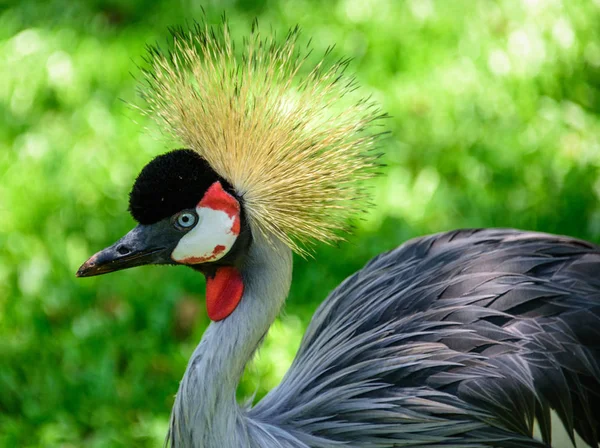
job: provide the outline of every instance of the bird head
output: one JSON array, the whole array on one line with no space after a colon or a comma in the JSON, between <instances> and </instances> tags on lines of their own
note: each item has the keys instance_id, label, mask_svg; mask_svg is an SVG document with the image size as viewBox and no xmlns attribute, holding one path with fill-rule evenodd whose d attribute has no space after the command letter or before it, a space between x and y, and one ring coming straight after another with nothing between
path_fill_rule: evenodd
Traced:
<instances>
[{"instance_id":1,"label":"bird head","mask_svg":"<svg viewBox=\"0 0 600 448\"><path fill-rule=\"evenodd\" d=\"M298 30L294 29L280 42L273 36L261 37L256 26L240 47L235 45L226 23L216 29L201 23L188 30L173 30L172 46L166 51L150 48L139 89L147 107L140 110L157 122L164 131L189 149L177 150L158 156L142 169L130 194L130 212L139 224L116 243L92 256L78 271L77 276L91 276L147 264L183 264L203 272L207 278L207 307L211 320L223 320L235 309L243 294L242 268L257 231L268 241L279 239L300 255L306 255L312 241L337 242L366 194L361 181L373 175L377 156L371 149L378 135L372 132L373 123L384 116L374 103L356 96L354 79L345 74L347 59L327 64L328 53L312 67L304 67L311 49L298 45Z\"/></svg>"},{"instance_id":2,"label":"bird head","mask_svg":"<svg viewBox=\"0 0 600 448\"><path fill-rule=\"evenodd\" d=\"M239 271L251 239L251 233L245 220L241 203L230 184L216 173L197 152L187 149L178 149L156 157L142 169L130 192L129 211L139 224L115 243L95 254L81 266L77 273L78 277L89 277L147 264L186 265L205 274L208 280L207 303L209 317L213 320L220 320L228 316L237 305L243 292L243 284Z\"/></svg>"}]
</instances>

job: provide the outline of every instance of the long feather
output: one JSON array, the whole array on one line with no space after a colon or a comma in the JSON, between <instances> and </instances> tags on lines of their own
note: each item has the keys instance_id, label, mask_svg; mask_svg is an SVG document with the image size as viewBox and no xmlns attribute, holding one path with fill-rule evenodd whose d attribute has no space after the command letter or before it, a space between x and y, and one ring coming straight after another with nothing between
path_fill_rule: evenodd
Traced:
<instances>
[{"instance_id":1,"label":"long feather","mask_svg":"<svg viewBox=\"0 0 600 448\"><path fill-rule=\"evenodd\" d=\"M220 26L212 27L205 23L199 23L189 29L172 29L172 42L167 51L151 46L139 91L146 104L144 113L156 120L169 134L204 157L215 171L232 184L241 198L251 225L263 233L274 233L298 253L305 254L315 240L330 243L340 240L354 214L360 211L367 194L362 181L374 175L378 155L372 150L379 134L373 131L379 119L384 117L374 102L356 95L354 79L346 73L347 59L332 62L329 49L319 62L308 67L310 47L299 45L299 28L293 28L282 41L271 35L262 37L257 25L238 49L225 19Z\"/></svg>"}]
</instances>

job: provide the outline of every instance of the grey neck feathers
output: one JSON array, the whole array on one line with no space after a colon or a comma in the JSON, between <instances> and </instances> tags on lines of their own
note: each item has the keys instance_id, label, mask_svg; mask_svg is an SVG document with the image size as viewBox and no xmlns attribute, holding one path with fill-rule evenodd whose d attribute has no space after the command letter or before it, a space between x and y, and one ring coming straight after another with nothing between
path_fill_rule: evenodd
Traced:
<instances>
[{"instance_id":1,"label":"grey neck feathers","mask_svg":"<svg viewBox=\"0 0 600 448\"><path fill-rule=\"evenodd\" d=\"M242 447L251 445L246 429L244 412L239 407L236 401L236 390L246 364L250 360L278 314L287 296L291 282L292 266L292 254L290 249L278 240L267 241L266 237L257 234L252 244L242 274L244 285L244 293L240 303L233 313L223 321L211 323L191 357L178 391L172 412L169 438L172 445L190 447Z\"/></svg>"}]
</instances>

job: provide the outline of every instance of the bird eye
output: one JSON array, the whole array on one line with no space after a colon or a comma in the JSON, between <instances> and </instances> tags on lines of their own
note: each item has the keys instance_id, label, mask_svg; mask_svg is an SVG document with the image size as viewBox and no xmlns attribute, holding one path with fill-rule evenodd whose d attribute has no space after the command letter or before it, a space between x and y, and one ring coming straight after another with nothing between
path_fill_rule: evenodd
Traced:
<instances>
[{"instance_id":1,"label":"bird eye","mask_svg":"<svg viewBox=\"0 0 600 448\"><path fill-rule=\"evenodd\" d=\"M192 227L196 224L197 220L197 216L195 213L189 212L182 212L176 219L176 226L182 229L187 229Z\"/></svg>"}]
</instances>

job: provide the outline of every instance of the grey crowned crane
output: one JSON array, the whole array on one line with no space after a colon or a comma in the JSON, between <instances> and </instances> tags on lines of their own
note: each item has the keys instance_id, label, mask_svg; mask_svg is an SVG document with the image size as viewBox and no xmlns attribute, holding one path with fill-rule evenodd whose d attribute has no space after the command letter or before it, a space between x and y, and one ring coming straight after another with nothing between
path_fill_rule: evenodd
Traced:
<instances>
[{"instance_id":1,"label":"grey crowned crane","mask_svg":"<svg viewBox=\"0 0 600 448\"><path fill-rule=\"evenodd\" d=\"M346 60L306 67L306 49L298 44L296 29L281 40L254 32L236 48L226 25L214 28L199 24L191 29L174 31L170 50L151 49L141 88L146 113L187 148L160 155L143 168L131 190L129 210L139 224L113 245L92 256L76 273L82 278L147 264L186 265L206 276L206 304L211 323L191 357L175 399L167 441L173 447L241 448L310 447L497 447L551 447L553 426L564 426L572 441L577 435L592 447L600 446L600 246L564 236L504 229L461 230L415 239L375 258L336 288L316 311L291 367L279 385L253 407L238 406L235 390L244 370L285 302L292 279L292 252L305 254L312 241L334 242L367 196L363 181L375 173L377 154L372 151L380 112L371 102L354 98L355 82L345 74Z\"/></svg>"}]
</instances>

